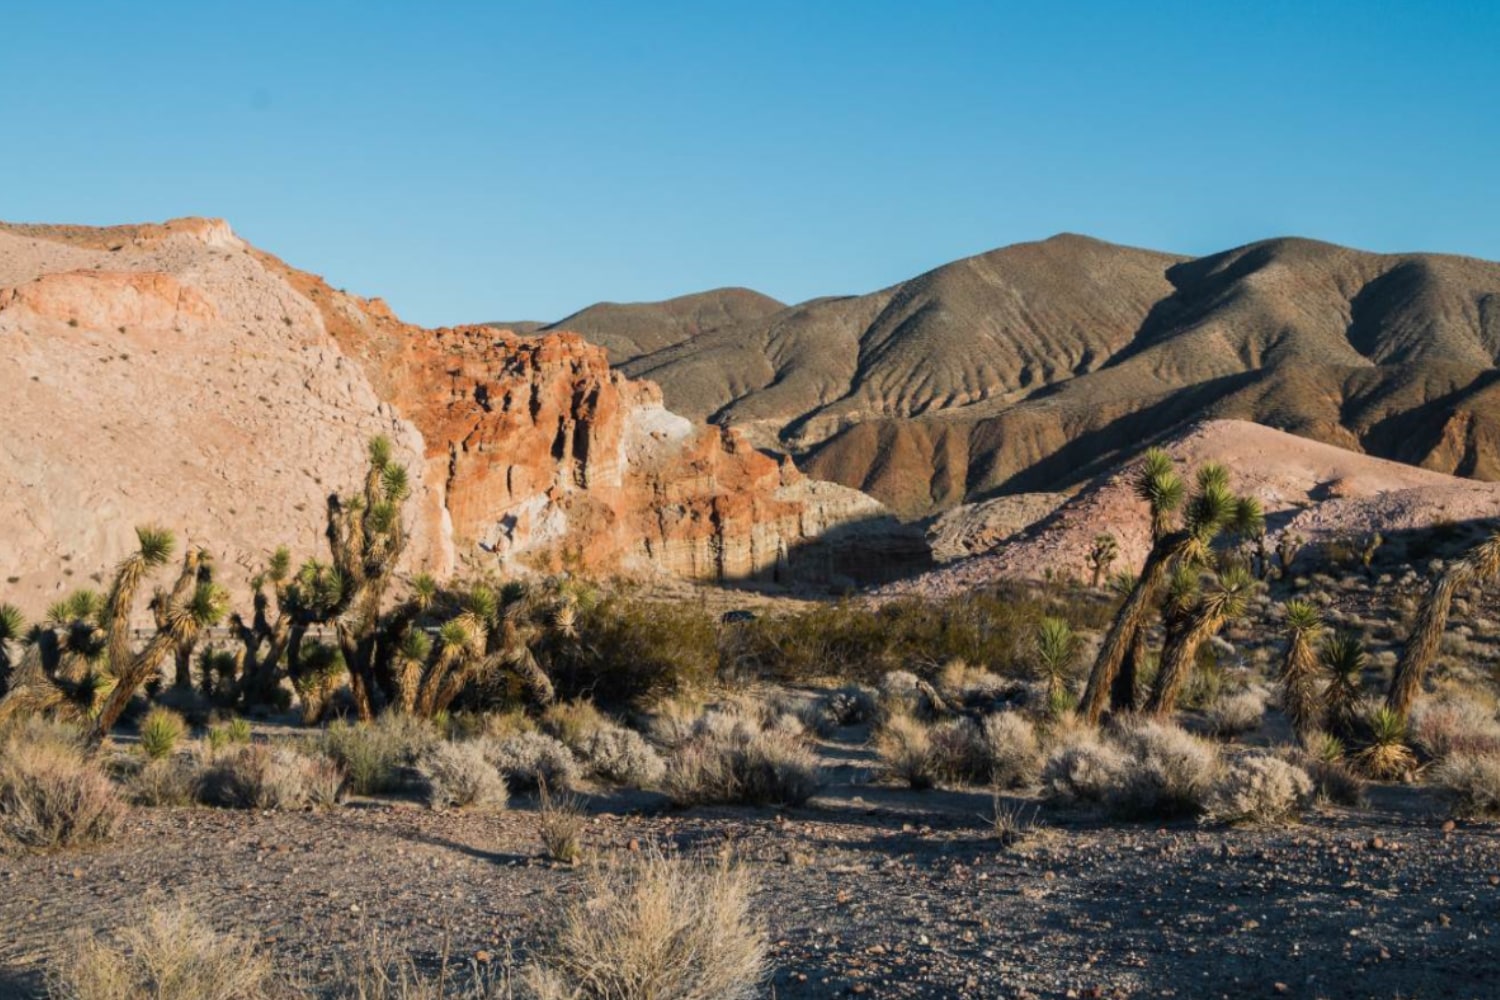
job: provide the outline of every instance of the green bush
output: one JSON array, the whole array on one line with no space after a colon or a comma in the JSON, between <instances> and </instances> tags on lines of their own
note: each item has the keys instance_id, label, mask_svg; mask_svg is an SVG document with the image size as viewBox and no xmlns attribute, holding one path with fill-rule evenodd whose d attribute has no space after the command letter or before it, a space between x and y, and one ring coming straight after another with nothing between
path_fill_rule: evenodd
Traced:
<instances>
[{"instance_id":1,"label":"green bush","mask_svg":"<svg viewBox=\"0 0 1500 1000\"><path fill-rule=\"evenodd\" d=\"M600 704L624 705L706 686L714 680L719 663L717 628L712 616L699 608L679 602L650 601L619 594L579 609L576 626L579 639L550 639L546 654L559 698L591 697Z\"/></svg>"},{"instance_id":2,"label":"green bush","mask_svg":"<svg viewBox=\"0 0 1500 1000\"><path fill-rule=\"evenodd\" d=\"M149 711L142 722L140 729L140 745L143 752L152 760L159 760L171 755L186 732L186 725L182 717L172 710L156 706Z\"/></svg>"}]
</instances>

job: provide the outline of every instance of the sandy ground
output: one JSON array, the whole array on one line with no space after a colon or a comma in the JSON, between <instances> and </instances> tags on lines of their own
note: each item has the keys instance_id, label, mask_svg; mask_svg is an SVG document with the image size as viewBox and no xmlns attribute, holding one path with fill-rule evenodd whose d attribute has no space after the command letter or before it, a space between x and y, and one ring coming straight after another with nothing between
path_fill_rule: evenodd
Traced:
<instances>
[{"instance_id":1,"label":"sandy ground","mask_svg":"<svg viewBox=\"0 0 1500 1000\"><path fill-rule=\"evenodd\" d=\"M775 997L1133 997L1482 998L1500 991L1500 825L1462 823L1446 831L1441 803L1421 789L1380 788L1367 810L1322 810L1297 826L1266 831L1206 829L1191 823L1123 825L1068 812L1041 812L1042 830L1026 843L1005 848L984 829L991 798L981 791L913 791L867 784L868 753L850 739L823 744L833 782L806 807L793 810L722 808L673 812L648 793L596 797L585 843L596 858L624 854L634 842L689 854L734 853L761 886L757 903L772 941ZM115 844L85 852L0 857L0 997L42 996L41 969L69 934L120 926L151 903L184 899L215 925L253 935L304 985L327 980L339 960L376 932L401 943L425 967L435 966L446 942L457 958L521 961L546 938L558 904L581 890L581 871L547 862L540 854L533 806L524 799L502 814L436 813L410 802L360 801L330 813L268 813L186 809L136 810Z\"/></svg>"}]
</instances>

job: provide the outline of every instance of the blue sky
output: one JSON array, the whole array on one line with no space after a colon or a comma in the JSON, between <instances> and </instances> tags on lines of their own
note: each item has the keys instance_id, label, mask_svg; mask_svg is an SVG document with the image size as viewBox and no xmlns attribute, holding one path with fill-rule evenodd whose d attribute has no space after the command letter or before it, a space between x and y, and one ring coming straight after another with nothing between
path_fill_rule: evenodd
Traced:
<instances>
[{"instance_id":1,"label":"blue sky","mask_svg":"<svg viewBox=\"0 0 1500 1000\"><path fill-rule=\"evenodd\" d=\"M1377 250L1437 250L1500 259L1500 4L1471 2L1059 3L882 2L626 3L69 3L9 4L0 89L0 219L102 224L195 214L227 217L243 237L354 292L384 295L406 319L423 323L557 317L597 299L646 300L727 284L747 284L785 300L872 290L957 257L1065 230L1188 254L1208 252L1272 235L1300 234Z\"/></svg>"}]
</instances>

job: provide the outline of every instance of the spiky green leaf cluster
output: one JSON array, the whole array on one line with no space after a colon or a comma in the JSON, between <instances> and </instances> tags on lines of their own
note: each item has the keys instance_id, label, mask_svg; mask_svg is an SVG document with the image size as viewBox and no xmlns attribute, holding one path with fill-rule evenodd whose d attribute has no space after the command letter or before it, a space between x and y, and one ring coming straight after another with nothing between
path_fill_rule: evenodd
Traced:
<instances>
[{"instance_id":1,"label":"spiky green leaf cluster","mask_svg":"<svg viewBox=\"0 0 1500 1000\"><path fill-rule=\"evenodd\" d=\"M27 628L24 616L16 606L8 603L0 603L0 643L11 641L18 641L24 638Z\"/></svg>"},{"instance_id":2,"label":"spiky green leaf cluster","mask_svg":"<svg viewBox=\"0 0 1500 1000\"><path fill-rule=\"evenodd\" d=\"M1182 503L1185 493L1184 485L1169 454L1157 447L1146 450L1134 484L1136 496L1152 505L1153 512L1168 513L1177 509Z\"/></svg>"},{"instance_id":3,"label":"spiky green leaf cluster","mask_svg":"<svg viewBox=\"0 0 1500 1000\"><path fill-rule=\"evenodd\" d=\"M392 453L392 444L389 438L384 435L378 435L371 438L368 445L369 462L377 471L385 469L391 461Z\"/></svg>"},{"instance_id":4,"label":"spiky green leaf cluster","mask_svg":"<svg viewBox=\"0 0 1500 1000\"><path fill-rule=\"evenodd\" d=\"M384 466L381 471L382 491L386 500L392 503L399 503L409 495L410 489L409 478L407 470L403 465L392 463Z\"/></svg>"},{"instance_id":5,"label":"spiky green leaf cluster","mask_svg":"<svg viewBox=\"0 0 1500 1000\"><path fill-rule=\"evenodd\" d=\"M147 567L158 567L165 564L171 558L175 545L175 537L169 529L152 526L138 526L136 530L140 558Z\"/></svg>"}]
</instances>

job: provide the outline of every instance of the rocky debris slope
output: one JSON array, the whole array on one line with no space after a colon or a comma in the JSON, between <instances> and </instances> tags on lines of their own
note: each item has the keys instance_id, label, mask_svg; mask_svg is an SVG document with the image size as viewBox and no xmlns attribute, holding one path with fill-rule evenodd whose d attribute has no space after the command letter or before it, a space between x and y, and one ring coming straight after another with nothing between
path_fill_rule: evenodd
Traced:
<instances>
[{"instance_id":1,"label":"rocky debris slope","mask_svg":"<svg viewBox=\"0 0 1500 1000\"><path fill-rule=\"evenodd\" d=\"M1247 422L1218 420L1201 423L1163 444L1187 473L1208 460L1227 465L1235 491L1259 498L1267 514L1268 545L1273 551L1283 531L1302 538L1304 544L1359 540L1377 530L1388 535L1407 530L1500 517L1500 483L1478 482L1367 456ZM1090 484L1061 506L992 551L892 585L887 592L949 594L1008 577L1039 580L1050 574L1088 580L1087 556L1095 536L1106 531L1116 537L1120 556L1111 570L1137 572L1149 548L1149 519L1146 505L1132 494L1133 462L1128 462ZM950 532L959 533L966 518L985 519L984 505L958 508L946 515Z\"/></svg>"},{"instance_id":2,"label":"rocky debris slope","mask_svg":"<svg viewBox=\"0 0 1500 1000\"><path fill-rule=\"evenodd\" d=\"M852 489L815 482L749 446L737 433L694 425L664 408L659 390L610 370L603 351L567 335L525 340L484 327L430 331L401 323L380 300L352 297L245 244L222 221L191 219L138 227L0 226L0 337L11 363L0 371L0 397L8 402L7 433L0 440L0 547L8 595L34 613L73 586L96 586L133 542L132 526L155 521L215 550L231 583L250 575L274 546L288 543L298 555L320 554L326 497L361 481L366 439L387 433L414 474L412 570L570 568L595 573L660 571L706 580L790 575L804 547L822 553L812 564L826 573L840 568L839 552L870 562L859 544L838 546L830 563L824 534L856 525L899 531L878 503Z\"/></svg>"},{"instance_id":3,"label":"rocky debris slope","mask_svg":"<svg viewBox=\"0 0 1500 1000\"><path fill-rule=\"evenodd\" d=\"M1500 480L1500 387L1495 374L1500 332L1500 263L1432 254L1372 254L1307 240L1280 238L1193 260L1066 235L969 257L869 295L822 299L725 322L684 337L656 304L589 309L570 317L571 328L614 351L628 373L662 383L668 405L685 414L740 426L758 443L780 442L810 474L863 489L905 514L922 515L993 494L1073 489L1155 439L1168 437L1205 418L1248 420L1349 449L1464 476Z\"/></svg>"}]
</instances>

